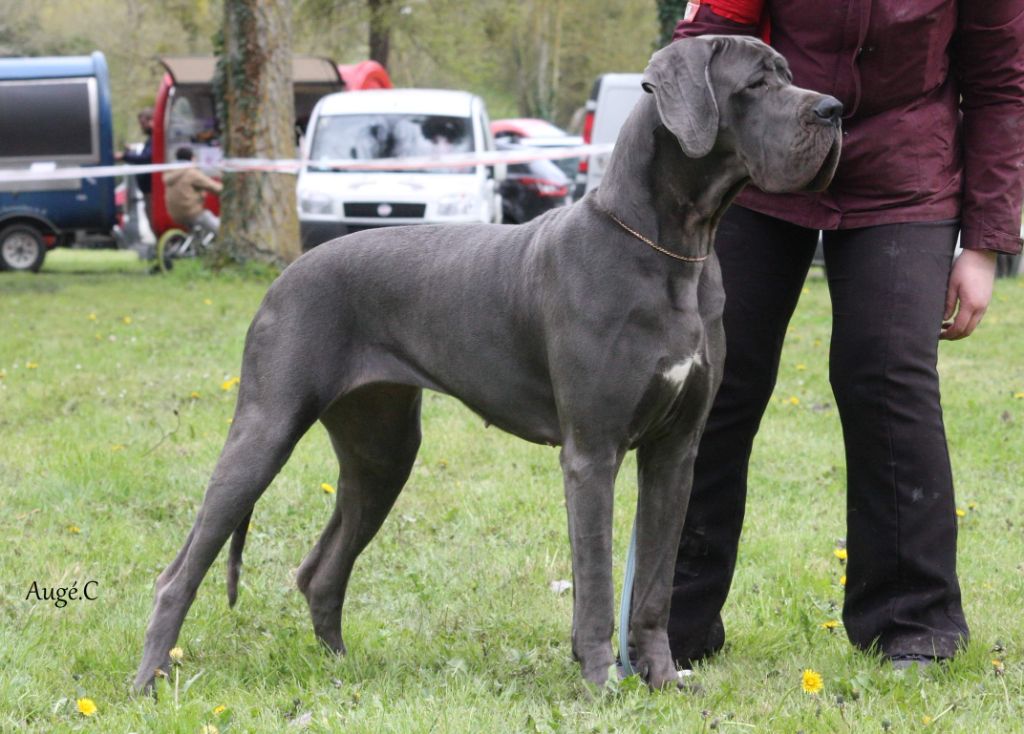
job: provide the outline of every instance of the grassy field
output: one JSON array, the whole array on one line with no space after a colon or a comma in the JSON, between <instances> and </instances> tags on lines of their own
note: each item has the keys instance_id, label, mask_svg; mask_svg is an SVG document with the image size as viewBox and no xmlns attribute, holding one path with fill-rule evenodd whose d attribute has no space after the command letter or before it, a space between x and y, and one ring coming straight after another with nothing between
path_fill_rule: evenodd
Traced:
<instances>
[{"instance_id":1,"label":"grassy field","mask_svg":"<svg viewBox=\"0 0 1024 734\"><path fill-rule=\"evenodd\" d=\"M572 594L552 591L552 582L571 578L557 451L502 435L449 398L429 393L424 402L424 442L413 476L381 533L360 559L349 590L344 633L350 655L339 660L319 650L292 575L329 516L337 466L323 429L311 430L255 511L238 607L227 609L221 559L200 591L179 640L184 655L155 700L129 696L157 574L176 552L190 526L232 414L244 332L269 280L213 275L181 265L168 277L155 277L126 253L57 251L40 275L0 278L0 731L219 732L300 731L391 732L744 732L1024 732L1024 542L1024 281L999 281L993 306L978 335L941 348L945 408L962 515L959 565L973 639L965 654L944 668L896 673L849 646L838 621L843 567L833 552L844 535L844 464L836 413L827 382L828 294L820 275L812 274L789 336L777 389L755 449L748 517L734 590L724 614L730 640L724 653L698 671L690 692L650 694L632 679L596 698L581 684L568 645ZM635 502L635 465L630 457L619 478L616 517L616 558L623 559ZM90 583L90 596L61 605L37 598L52 590ZM813 695L800 688L804 669L820 672L824 689ZM90 699L97 709L89 717L78 711L78 699Z\"/></svg>"}]
</instances>

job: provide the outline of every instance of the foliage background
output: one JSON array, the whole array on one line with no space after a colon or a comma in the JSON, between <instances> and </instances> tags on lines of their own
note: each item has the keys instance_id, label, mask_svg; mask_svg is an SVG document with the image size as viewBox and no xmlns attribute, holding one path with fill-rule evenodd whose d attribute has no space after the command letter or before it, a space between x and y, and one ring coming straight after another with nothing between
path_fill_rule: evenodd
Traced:
<instances>
[{"instance_id":1,"label":"foliage background","mask_svg":"<svg viewBox=\"0 0 1024 734\"><path fill-rule=\"evenodd\" d=\"M503 0L409 0L384 3L391 34L389 72L397 86L465 88L483 96L493 118L521 115L544 117L564 126L572 125L574 113L584 104L596 75L606 71L642 71L651 53L659 46L659 4L670 17L678 2L657 3L652 0L525 0L516 3ZM222 5L216 0L61 0L0 0L0 55L68 55L103 50L110 66L117 146L140 139L134 113L152 103L160 77L159 55L212 54L212 38L222 19ZM368 58L368 0L297 0L293 1L294 53L329 56L339 63L354 63Z\"/></svg>"}]
</instances>

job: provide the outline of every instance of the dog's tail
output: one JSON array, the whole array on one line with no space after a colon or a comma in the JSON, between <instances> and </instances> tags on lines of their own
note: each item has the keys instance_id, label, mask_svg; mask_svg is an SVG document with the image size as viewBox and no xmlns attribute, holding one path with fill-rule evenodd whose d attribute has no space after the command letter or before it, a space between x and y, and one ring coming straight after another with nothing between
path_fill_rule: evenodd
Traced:
<instances>
[{"instance_id":1,"label":"dog's tail","mask_svg":"<svg viewBox=\"0 0 1024 734\"><path fill-rule=\"evenodd\" d=\"M243 519L233 533L229 550L227 574L227 590L229 607L233 607L237 601L238 584L242 563L242 554L252 515L251 510Z\"/></svg>"}]
</instances>

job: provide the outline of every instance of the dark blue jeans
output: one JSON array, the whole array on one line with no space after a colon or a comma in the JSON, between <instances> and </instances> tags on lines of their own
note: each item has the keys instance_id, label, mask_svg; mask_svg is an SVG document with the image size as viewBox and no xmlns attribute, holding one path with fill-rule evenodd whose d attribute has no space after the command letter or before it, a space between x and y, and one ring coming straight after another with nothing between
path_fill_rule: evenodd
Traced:
<instances>
[{"instance_id":1,"label":"dark blue jeans","mask_svg":"<svg viewBox=\"0 0 1024 734\"><path fill-rule=\"evenodd\" d=\"M956 572L956 521L952 478L940 403L937 363L938 336L958 226L953 222L888 225L823 233L824 253L834 318L830 352L830 380L843 428L847 469L847 581L843 618L851 643L864 650L876 644L882 653L952 656L968 637ZM669 636L675 658L684 663L715 653L725 642L720 615L734 572L746 498L748 466L753 440L775 385L784 336L816 249L818 233L734 205L721 221L716 242L727 298L724 318L727 343L724 377L699 447L693 488L676 565Z\"/></svg>"}]
</instances>

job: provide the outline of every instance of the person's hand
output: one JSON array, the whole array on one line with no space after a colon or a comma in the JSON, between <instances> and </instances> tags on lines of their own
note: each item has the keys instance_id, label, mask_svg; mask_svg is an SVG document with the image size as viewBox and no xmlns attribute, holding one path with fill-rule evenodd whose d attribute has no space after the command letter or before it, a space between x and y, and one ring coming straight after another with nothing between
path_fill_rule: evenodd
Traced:
<instances>
[{"instance_id":1,"label":"person's hand","mask_svg":"<svg viewBox=\"0 0 1024 734\"><path fill-rule=\"evenodd\" d=\"M996 255L995 251L964 250L954 263L948 285L942 326L939 339L956 340L969 336L981 320L991 300L996 268Z\"/></svg>"}]
</instances>

